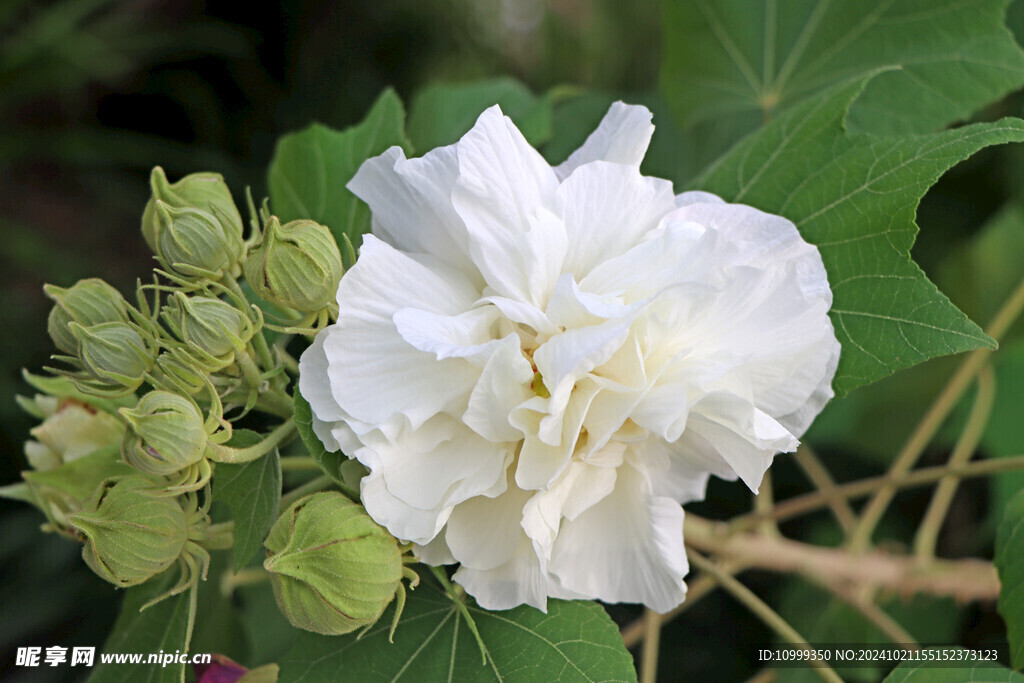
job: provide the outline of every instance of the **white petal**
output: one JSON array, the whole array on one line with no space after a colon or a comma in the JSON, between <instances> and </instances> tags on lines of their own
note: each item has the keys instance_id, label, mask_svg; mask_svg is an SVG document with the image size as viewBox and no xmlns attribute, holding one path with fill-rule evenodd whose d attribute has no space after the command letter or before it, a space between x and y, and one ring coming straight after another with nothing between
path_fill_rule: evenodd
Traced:
<instances>
[{"instance_id":1,"label":"white petal","mask_svg":"<svg viewBox=\"0 0 1024 683\"><path fill-rule=\"evenodd\" d=\"M523 515L523 508L532 494L516 487L509 478L505 492L496 497L477 496L457 506L449 519L444 533L446 542L454 557L467 569L488 570L495 569L514 559L523 531L520 522Z\"/></svg>"},{"instance_id":2,"label":"white petal","mask_svg":"<svg viewBox=\"0 0 1024 683\"><path fill-rule=\"evenodd\" d=\"M663 217L676 209L670 181L642 176L636 167L601 161L596 161L577 168L559 187L556 199L572 248L566 255L564 271L575 274L577 281L581 281L594 267L611 256L624 253L640 242L646 234L655 229Z\"/></svg>"},{"instance_id":3,"label":"white petal","mask_svg":"<svg viewBox=\"0 0 1024 683\"><path fill-rule=\"evenodd\" d=\"M534 395L529 386L534 374L528 360L523 356L518 338L512 334L499 342L500 346L490 357L470 397L468 407L462 418L463 423L491 442L517 441L523 437L522 432L511 425L509 416L514 408L526 401Z\"/></svg>"},{"instance_id":4,"label":"white petal","mask_svg":"<svg viewBox=\"0 0 1024 683\"><path fill-rule=\"evenodd\" d=\"M616 485L613 492L573 520L563 522L553 549L549 570L567 589L607 602L627 602L642 603L658 612L666 612L682 602L686 589L682 579L688 570L683 543L683 510L678 503L668 498L652 496L649 483L642 474L630 465L618 468Z\"/></svg>"},{"instance_id":5,"label":"white petal","mask_svg":"<svg viewBox=\"0 0 1024 683\"><path fill-rule=\"evenodd\" d=\"M522 489L545 490L569 465L581 433L580 429L592 400L599 389L593 381L582 381L569 397L564 411L541 418L535 435L527 436L523 441L516 470L516 483ZM523 408L518 408L511 419L514 424L521 425L517 418L522 419Z\"/></svg>"},{"instance_id":6,"label":"white petal","mask_svg":"<svg viewBox=\"0 0 1024 683\"><path fill-rule=\"evenodd\" d=\"M490 287L499 295L539 304L531 299L531 275L556 271L566 243L555 220L543 216L541 210L552 208L557 181L551 168L498 107L494 106L485 111L474 126L457 144L460 174L452 195L452 201L469 234L469 253Z\"/></svg>"},{"instance_id":7,"label":"white petal","mask_svg":"<svg viewBox=\"0 0 1024 683\"><path fill-rule=\"evenodd\" d=\"M451 202L451 193L458 175L458 159L454 146L435 149L420 158L407 160L401 148L396 146L365 162L347 185L348 189L368 204L372 212L374 234L393 246L407 252L429 254L457 267L467 274L475 274L476 270L471 264L466 246L466 231Z\"/></svg>"},{"instance_id":8,"label":"white petal","mask_svg":"<svg viewBox=\"0 0 1024 683\"><path fill-rule=\"evenodd\" d=\"M394 314L393 319L397 330L404 340L417 349L435 355L438 360L453 358L463 358L482 366L494 350L491 328L498 314L493 307L473 309L455 316L443 315L415 308L404 308Z\"/></svg>"},{"instance_id":9,"label":"white petal","mask_svg":"<svg viewBox=\"0 0 1024 683\"><path fill-rule=\"evenodd\" d=\"M515 553L512 559L500 566L489 570L479 570L461 566L452 578L466 589L467 593L473 596L481 607L490 610L504 610L513 608L522 604L528 604L546 612L548 589L548 580L531 542L524 533L520 532L518 542L514 547Z\"/></svg>"},{"instance_id":10,"label":"white petal","mask_svg":"<svg viewBox=\"0 0 1024 683\"><path fill-rule=\"evenodd\" d=\"M360 493L361 500L369 515L378 523L387 528L390 533L399 539L423 545L431 542L443 527L452 511L452 507L424 510L410 506L389 491L380 473L372 470L370 475L362 479Z\"/></svg>"},{"instance_id":11,"label":"white petal","mask_svg":"<svg viewBox=\"0 0 1024 683\"><path fill-rule=\"evenodd\" d=\"M330 361L328 374L333 395L342 409L357 420L372 424L384 423L397 414L404 415L414 429L437 413L464 403L480 370L462 359L437 360L436 355L419 350L402 338L393 321L394 314L402 308L415 308L444 315L452 315L469 309L476 297L475 289L455 270L436 262L429 268L368 235L357 264L342 280L339 290L339 320L324 340L324 350Z\"/></svg>"},{"instance_id":12,"label":"white petal","mask_svg":"<svg viewBox=\"0 0 1024 683\"><path fill-rule=\"evenodd\" d=\"M636 105L627 105L620 101L613 103L599 125L580 148L573 152L568 159L554 169L562 181L581 165L600 160L639 167L643 159L654 131L651 112L645 107Z\"/></svg>"},{"instance_id":13,"label":"white petal","mask_svg":"<svg viewBox=\"0 0 1024 683\"><path fill-rule=\"evenodd\" d=\"M680 194L676 196L675 201L677 207L682 207L690 204L703 203L712 203L721 204L725 203L723 199L714 194L702 191L688 191Z\"/></svg>"},{"instance_id":14,"label":"white petal","mask_svg":"<svg viewBox=\"0 0 1024 683\"><path fill-rule=\"evenodd\" d=\"M327 335L332 334L333 328L326 328L319 332L309 347L303 352L299 362L299 389L303 397L309 402L312 412L312 427L314 432L330 453L340 449L340 445L331 432L334 423L341 421L346 416L333 397L327 372L328 368L328 360L324 351L324 341Z\"/></svg>"}]
</instances>

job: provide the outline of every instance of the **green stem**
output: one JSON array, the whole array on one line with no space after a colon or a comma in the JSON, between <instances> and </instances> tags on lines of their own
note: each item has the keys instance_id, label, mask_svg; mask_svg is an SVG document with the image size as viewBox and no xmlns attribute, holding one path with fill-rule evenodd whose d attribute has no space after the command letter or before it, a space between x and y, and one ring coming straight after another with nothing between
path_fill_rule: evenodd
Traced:
<instances>
[{"instance_id":1,"label":"green stem","mask_svg":"<svg viewBox=\"0 0 1024 683\"><path fill-rule=\"evenodd\" d=\"M967 463L975 451L983 435L993 408L996 390L995 385L995 375L990 365L986 364L979 374L977 381L977 393L964 429L954 447L948 462L950 467L958 467ZM960 480L954 475L948 475L938 482L929 506L916 533L914 541L914 554L922 560L928 560L934 557L938 537Z\"/></svg>"},{"instance_id":2,"label":"green stem","mask_svg":"<svg viewBox=\"0 0 1024 683\"><path fill-rule=\"evenodd\" d=\"M279 510L285 510L296 501L305 496L312 493L330 488L335 483L332 479L326 475L322 475L311 480L290 491L282 496L279 505Z\"/></svg>"},{"instance_id":3,"label":"green stem","mask_svg":"<svg viewBox=\"0 0 1024 683\"><path fill-rule=\"evenodd\" d=\"M199 541L200 545L209 550L222 550L232 547L233 543L233 537L234 521L222 522L224 523L211 524L207 529L205 533L205 537Z\"/></svg>"},{"instance_id":4,"label":"green stem","mask_svg":"<svg viewBox=\"0 0 1024 683\"><path fill-rule=\"evenodd\" d=\"M261 567L243 568L237 572L225 571L220 582L220 586L221 594L225 597L230 597L236 589L243 586L256 585L270 580L270 574Z\"/></svg>"},{"instance_id":5,"label":"green stem","mask_svg":"<svg viewBox=\"0 0 1024 683\"><path fill-rule=\"evenodd\" d=\"M320 467L312 457L308 456L288 456L280 458L280 463L282 471L319 471Z\"/></svg>"},{"instance_id":6,"label":"green stem","mask_svg":"<svg viewBox=\"0 0 1024 683\"><path fill-rule=\"evenodd\" d=\"M445 590L446 593L456 606L460 613L466 621L468 627L473 634L476 640L481 653L482 660L482 664L486 665L489 658L489 653L473 619L468 610L462 597L448 578L446 573L443 567L437 567L429 566L430 570Z\"/></svg>"},{"instance_id":7,"label":"green stem","mask_svg":"<svg viewBox=\"0 0 1024 683\"><path fill-rule=\"evenodd\" d=\"M849 503L846 499L834 495L836 483L827 469L814 452L805 444L801 444L794 454L794 459L817 489L827 497L827 501L844 533L850 533L856 525L856 515Z\"/></svg>"},{"instance_id":8,"label":"green stem","mask_svg":"<svg viewBox=\"0 0 1024 683\"><path fill-rule=\"evenodd\" d=\"M190 647L192 634L193 634L197 610L199 581L195 581L190 589L186 631L183 646L183 651L188 652ZM182 671L181 683L185 683L185 666Z\"/></svg>"},{"instance_id":9,"label":"green stem","mask_svg":"<svg viewBox=\"0 0 1024 683\"><path fill-rule=\"evenodd\" d=\"M210 444L211 459L220 462L235 464L250 462L264 456L296 432L296 427L292 419L288 419L268 434L259 442L250 447L239 448L216 444Z\"/></svg>"},{"instance_id":10,"label":"green stem","mask_svg":"<svg viewBox=\"0 0 1024 683\"><path fill-rule=\"evenodd\" d=\"M984 348L975 350L968 355L931 406L890 467L889 474L894 477L901 475L911 470L926 447L991 354L991 349ZM866 506L857 525L851 534L847 544L850 549L860 553L870 545L871 537L896 492L896 488L887 486L878 490ZM1024 279L1022 279L994 317L986 331L988 335L998 342L1024 309Z\"/></svg>"},{"instance_id":11,"label":"green stem","mask_svg":"<svg viewBox=\"0 0 1024 683\"><path fill-rule=\"evenodd\" d=\"M687 555L694 566L712 576L721 587L743 605L784 640L789 643L806 650L811 650L810 645L790 624L744 585L704 556L687 547ZM830 683L842 683L842 679L822 660L811 660L811 664L822 679Z\"/></svg>"}]
</instances>

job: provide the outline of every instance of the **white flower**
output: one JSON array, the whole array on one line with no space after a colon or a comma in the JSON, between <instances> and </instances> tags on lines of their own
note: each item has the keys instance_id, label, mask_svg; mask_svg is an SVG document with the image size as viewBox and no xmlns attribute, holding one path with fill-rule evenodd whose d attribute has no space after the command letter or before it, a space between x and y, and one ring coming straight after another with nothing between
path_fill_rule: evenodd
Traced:
<instances>
[{"instance_id":1,"label":"white flower","mask_svg":"<svg viewBox=\"0 0 1024 683\"><path fill-rule=\"evenodd\" d=\"M418 556L430 564L461 562L455 579L486 608L503 609L526 603L545 609L547 596L637 602L665 612L685 597L682 503L701 499L710 474L758 486L775 453L794 450L802 433L827 401L840 350L827 315L832 297L819 254L788 220L696 191L675 196L670 182L641 175L638 168L653 131L650 111L617 102L582 147L560 166L550 167L495 105L458 143L409 160L397 146L366 162L348 185L373 211L373 235L366 235L358 262L340 284L338 323L322 331L300 361L300 390L313 407L315 432L329 449L342 449L370 470L360 487L368 513L397 537L416 543Z\"/></svg>"}]
</instances>

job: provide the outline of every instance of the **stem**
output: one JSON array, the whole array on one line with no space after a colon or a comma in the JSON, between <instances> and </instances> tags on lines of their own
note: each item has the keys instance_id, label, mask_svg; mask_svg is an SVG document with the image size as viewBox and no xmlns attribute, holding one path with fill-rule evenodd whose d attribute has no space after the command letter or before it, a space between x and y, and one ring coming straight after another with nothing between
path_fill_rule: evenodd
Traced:
<instances>
[{"instance_id":1,"label":"stem","mask_svg":"<svg viewBox=\"0 0 1024 683\"><path fill-rule=\"evenodd\" d=\"M190 647L192 634L193 634L197 610L198 596L198 587L199 583L197 580L189 590L189 600L186 631L182 650L187 653ZM182 667L182 673L181 682L185 683L185 667Z\"/></svg>"},{"instance_id":2,"label":"stem","mask_svg":"<svg viewBox=\"0 0 1024 683\"><path fill-rule=\"evenodd\" d=\"M232 547L233 543L233 535L234 521L222 522L224 523L211 524L207 529L204 538L199 542L201 546L209 550L222 550Z\"/></svg>"},{"instance_id":3,"label":"stem","mask_svg":"<svg viewBox=\"0 0 1024 683\"><path fill-rule=\"evenodd\" d=\"M761 513L770 511L774 506L774 502L772 486L772 480L770 471L765 471L758 494L754 496L754 508L755 512ZM776 523L770 518L764 518L760 525L762 534L771 535L779 536L780 532Z\"/></svg>"},{"instance_id":4,"label":"stem","mask_svg":"<svg viewBox=\"0 0 1024 683\"><path fill-rule=\"evenodd\" d=\"M832 496L846 499L860 497L887 487L906 488L933 483L951 474L962 479L1024 469L1024 454L1010 457L995 458L972 462L959 466L944 465L918 469L898 476L888 474L839 485L832 492ZM776 505L767 516L778 521L798 516L826 506L830 498L819 491L788 499ZM734 518L728 525L732 532L748 530L759 524L762 518L761 513L754 513Z\"/></svg>"},{"instance_id":5,"label":"stem","mask_svg":"<svg viewBox=\"0 0 1024 683\"><path fill-rule=\"evenodd\" d=\"M977 381L977 393L964 429L953 450L948 463L952 467L962 466L969 461L982 437L993 407L995 396L995 375L990 365L986 364L979 373ZM916 533L914 541L914 552L917 557L926 561L934 557L938 537L959 483L959 478L954 475L948 475L939 481L929 506Z\"/></svg>"},{"instance_id":6,"label":"stem","mask_svg":"<svg viewBox=\"0 0 1024 683\"><path fill-rule=\"evenodd\" d=\"M280 459L280 463L282 471L319 471L320 467L312 457L308 456L287 456Z\"/></svg>"},{"instance_id":7,"label":"stem","mask_svg":"<svg viewBox=\"0 0 1024 683\"><path fill-rule=\"evenodd\" d=\"M257 403L262 411L290 419L294 412L294 401L280 388L274 388L268 380L264 380L260 369L245 350L236 354L235 361L241 370L249 389L257 393ZM266 389L261 390L261 386L266 384Z\"/></svg>"},{"instance_id":8,"label":"stem","mask_svg":"<svg viewBox=\"0 0 1024 683\"><path fill-rule=\"evenodd\" d=\"M430 566L429 568L444 589L446 593L456 606L460 613L465 618L468 627L473 634L476 640L480 650L482 659L482 664L486 665L489 657L489 653L476 625L465 604L455 587L448 578L445 570L441 567Z\"/></svg>"},{"instance_id":9,"label":"stem","mask_svg":"<svg viewBox=\"0 0 1024 683\"><path fill-rule=\"evenodd\" d=\"M232 447L219 444L210 444L209 448L214 461L234 464L247 463L262 457L278 446L282 442L296 432L296 427L293 420L289 419L267 434L264 439L252 446L241 448Z\"/></svg>"},{"instance_id":10,"label":"stem","mask_svg":"<svg viewBox=\"0 0 1024 683\"><path fill-rule=\"evenodd\" d=\"M916 639L885 611L874 602L861 596L863 592L833 583L816 582L855 609L882 632L892 643L903 644L913 647L918 645Z\"/></svg>"},{"instance_id":11,"label":"stem","mask_svg":"<svg viewBox=\"0 0 1024 683\"><path fill-rule=\"evenodd\" d=\"M262 583L270 579L270 574L261 567L254 567L250 568L245 568L237 572L224 571L220 583L220 590L223 597L229 598L237 588L244 586L255 585Z\"/></svg>"},{"instance_id":12,"label":"stem","mask_svg":"<svg viewBox=\"0 0 1024 683\"><path fill-rule=\"evenodd\" d=\"M920 422L889 469L889 474L895 476L908 472L913 466L991 354L992 349L982 348L970 353L955 372ZM891 485L879 489L865 508L857 525L848 540L848 546L855 551L863 551L870 543L872 534L884 514L896 491ZM1024 309L1024 279L1022 279L989 324L987 334L998 342Z\"/></svg>"},{"instance_id":13,"label":"stem","mask_svg":"<svg viewBox=\"0 0 1024 683\"><path fill-rule=\"evenodd\" d=\"M279 503L279 510L283 511L299 499L309 494L330 488L334 482L328 475L322 475L307 482L290 491L282 496Z\"/></svg>"},{"instance_id":14,"label":"stem","mask_svg":"<svg viewBox=\"0 0 1024 683\"><path fill-rule=\"evenodd\" d=\"M723 559L729 559L746 566L780 573L797 573L816 581L839 586L888 589L905 596L921 593L940 596L952 596L963 602L974 600L995 601L1000 589L999 577L991 562L972 558L952 560L936 559L924 564L914 557L877 550L857 554L843 548L823 547L783 538L766 537L756 532L730 533L728 524L708 521L690 514L684 523L684 536L688 546Z\"/></svg>"},{"instance_id":15,"label":"stem","mask_svg":"<svg viewBox=\"0 0 1024 683\"><path fill-rule=\"evenodd\" d=\"M640 683L656 683L660 634L662 619L661 615L649 608L645 608L643 617L644 635L643 646L641 656Z\"/></svg>"},{"instance_id":16,"label":"stem","mask_svg":"<svg viewBox=\"0 0 1024 683\"><path fill-rule=\"evenodd\" d=\"M691 548L687 548L687 554L691 563L714 578L722 588L742 604L784 640L789 643L806 650L811 650L810 644L784 619L750 590L731 575L724 571L713 562ZM842 679L825 662L812 659L811 664L822 679L830 683L842 683Z\"/></svg>"},{"instance_id":17,"label":"stem","mask_svg":"<svg viewBox=\"0 0 1024 683\"><path fill-rule=\"evenodd\" d=\"M856 524L856 515L846 499L835 494L837 486L827 469L814 452L814 451L802 443L794 455L795 460L813 484L826 498L828 505L831 509L844 533L849 534Z\"/></svg>"}]
</instances>

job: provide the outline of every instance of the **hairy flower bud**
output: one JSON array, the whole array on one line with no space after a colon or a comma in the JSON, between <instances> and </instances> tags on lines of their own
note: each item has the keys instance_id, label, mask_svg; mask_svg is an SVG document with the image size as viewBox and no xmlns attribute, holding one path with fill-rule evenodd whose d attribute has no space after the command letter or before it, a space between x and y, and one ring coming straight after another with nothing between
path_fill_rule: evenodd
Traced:
<instances>
[{"instance_id":1,"label":"hairy flower bud","mask_svg":"<svg viewBox=\"0 0 1024 683\"><path fill-rule=\"evenodd\" d=\"M286 510L275 524L265 542L269 554L263 566L270 572L279 608L295 627L327 635L343 634L375 624L386 607L404 587L400 581L409 571L404 569L401 551L395 538L370 518L364 508L337 492L319 492L301 499Z\"/></svg>"},{"instance_id":2,"label":"hairy flower bud","mask_svg":"<svg viewBox=\"0 0 1024 683\"><path fill-rule=\"evenodd\" d=\"M115 480L108 480L102 483L93 497L80 512L68 516L68 521L84 540L83 558L92 570L100 577L119 587L128 587L142 583L170 567L180 556L188 539L188 523L186 514L175 498L161 497L150 481L138 474Z\"/></svg>"},{"instance_id":3,"label":"hairy flower bud","mask_svg":"<svg viewBox=\"0 0 1024 683\"><path fill-rule=\"evenodd\" d=\"M225 275L237 276L240 272L240 262L244 252L244 243L241 230L225 224L212 213L201 209L186 207L177 208L158 199L155 203L155 212L158 227L155 238L155 253L165 267L187 277L191 277L201 273L217 277Z\"/></svg>"},{"instance_id":4,"label":"hairy flower bud","mask_svg":"<svg viewBox=\"0 0 1024 683\"><path fill-rule=\"evenodd\" d=\"M150 180L152 195L145 207L142 219L142 232L145 240L154 253L159 253L158 242L160 226L156 211L156 202L160 201L172 208L193 208L200 209L214 216L221 224L225 234L237 234L240 239L243 231L243 222L229 190L221 174L201 172L188 175L173 184L169 183L163 169L158 166L153 169Z\"/></svg>"},{"instance_id":5,"label":"hairy flower bud","mask_svg":"<svg viewBox=\"0 0 1024 683\"><path fill-rule=\"evenodd\" d=\"M44 286L44 292L56 303L49 313L48 324L48 332L58 349L74 356L78 353L78 342L68 327L69 323L75 322L85 327L104 322L128 321L127 305L122 296L115 288L99 278L82 279L70 288L64 288L49 284Z\"/></svg>"},{"instance_id":6,"label":"hairy flower bud","mask_svg":"<svg viewBox=\"0 0 1024 683\"><path fill-rule=\"evenodd\" d=\"M96 380L96 386L91 387L119 394L127 394L135 390L143 383L145 376L153 367L155 355L135 327L127 323L119 322L100 323L87 328L73 322L68 326L78 343L82 364Z\"/></svg>"},{"instance_id":7,"label":"hairy flower bud","mask_svg":"<svg viewBox=\"0 0 1024 683\"><path fill-rule=\"evenodd\" d=\"M328 228L310 220L296 220L282 226L277 217L271 217L267 223L260 241L249 249L245 263L246 280L258 295L270 302L288 308L309 312L319 311L334 301L340 279L343 273L342 260L336 241Z\"/></svg>"},{"instance_id":8,"label":"hairy flower bud","mask_svg":"<svg viewBox=\"0 0 1024 683\"><path fill-rule=\"evenodd\" d=\"M123 408L119 411L129 425L122 444L122 451L125 461L142 472L159 475L170 475L198 462L204 455L208 438L203 417L198 407L189 399L167 391L157 390L144 395L135 409Z\"/></svg>"},{"instance_id":9,"label":"hairy flower bud","mask_svg":"<svg viewBox=\"0 0 1024 683\"><path fill-rule=\"evenodd\" d=\"M187 297L179 292L164 310L164 318L168 325L182 341L218 358L231 357L235 353L243 350L253 335L255 330L252 322L245 312L231 304L220 299L202 296Z\"/></svg>"},{"instance_id":10,"label":"hairy flower bud","mask_svg":"<svg viewBox=\"0 0 1024 683\"><path fill-rule=\"evenodd\" d=\"M115 416L73 399L61 399L55 396L38 395L30 403L45 415L43 422L29 431L35 440L26 441L24 451L29 464L36 470L51 470L102 448L120 443L125 430L124 426Z\"/></svg>"}]
</instances>

